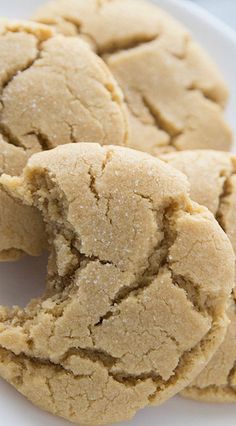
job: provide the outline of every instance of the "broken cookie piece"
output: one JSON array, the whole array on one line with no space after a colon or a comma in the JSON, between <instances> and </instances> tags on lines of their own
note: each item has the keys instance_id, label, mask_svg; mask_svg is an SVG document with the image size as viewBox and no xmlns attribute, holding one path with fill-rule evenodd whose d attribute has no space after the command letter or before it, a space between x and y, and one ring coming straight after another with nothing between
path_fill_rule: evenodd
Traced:
<instances>
[{"instance_id":1,"label":"broken cookie piece","mask_svg":"<svg viewBox=\"0 0 236 426\"><path fill-rule=\"evenodd\" d=\"M210 212L189 200L187 179L182 174L155 158L143 153L120 147L102 147L96 144L70 144L31 156L22 178L1 176L1 184L10 195L39 210L44 218L50 248L47 287L43 298L33 301L24 309L2 307L0 311L0 375L36 405L71 421L86 425L103 425L132 418L138 410L149 404L160 404L189 384L204 367L224 338L228 322L225 311L228 298L234 283L234 258L231 243Z\"/></svg>"},{"instance_id":2,"label":"broken cookie piece","mask_svg":"<svg viewBox=\"0 0 236 426\"><path fill-rule=\"evenodd\" d=\"M236 254L236 159L235 155L220 152L210 151L187 151L185 152L172 154L161 157L167 162L187 176L190 183L190 188L191 198L197 202L208 207L215 216L222 228L228 236ZM207 366L192 384L183 391L184 396L199 400L214 402L236 402L236 291L234 287L227 312L230 320L230 324L225 339L214 356Z\"/></svg>"},{"instance_id":3,"label":"broken cookie piece","mask_svg":"<svg viewBox=\"0 0 236 426\"><path fill-rule=\"evenodd\" d=\"M67 38L61 35L56 35L51 29L39 24L1 20L0 25L0 174L20 175L30 155L41 150L47 150L61 144L93 140L102 144L108 144L111 139L118 145L125 145L128 131L121 91L103 61L92 52L85 43L77 38ZM33 255L39 255L45 245L43 226L38 212L32 208L25 209L13 203L6 194L0 192L0 259L14 259L24 252Z\"/></svg>"},{"instance_id":4,"label":"broken cookie piece","mask_svg":"<svg viewBox=\"0 0 236 426\"><path fill-rule=\"evenodd\" d=\"M205 52L192 38L188 31L178 22L155 5L149 2L138 0L52 0L45 3L33 16L34 20L48 24L59 32L68 36L72 35L86 40L95 52L103 58L124 92L130 120L131 136L129 146L152 154L189 149L206 149L229 150L232 139L231 133L223 117L223 109L228 97L226 85L217 68Z\"/></svg>"}]
</instances>

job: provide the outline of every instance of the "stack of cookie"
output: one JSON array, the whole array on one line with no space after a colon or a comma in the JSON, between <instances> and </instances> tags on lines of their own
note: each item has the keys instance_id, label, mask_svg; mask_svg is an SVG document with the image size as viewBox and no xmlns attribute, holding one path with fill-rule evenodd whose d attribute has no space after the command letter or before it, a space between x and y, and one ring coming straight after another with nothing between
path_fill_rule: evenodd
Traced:
<instances>
[{"instance_id":1,"label":"stack of cookie","mask_svg":"<svg viewBox=\"0 0 236 426\"><path fill-rule=\"evenodd\" d=\"M227 152L231 146L231 133L224 119L224 108L228 96L227 89L215 65L181 25L153 4L138 0L54 0L44 5L29 22L0 20L0 173L0 260L15 261L25 254L39 256L45 248L49 251L48 272L45 294L24 308L0 307L0 375L36 405L54 414L84 425L103 425L129 419L142 407L161 404L180 391L185 396L206 401L236 402L236 294L234 290L236 237L236 158Z\"/></svg>"}]
</instances>

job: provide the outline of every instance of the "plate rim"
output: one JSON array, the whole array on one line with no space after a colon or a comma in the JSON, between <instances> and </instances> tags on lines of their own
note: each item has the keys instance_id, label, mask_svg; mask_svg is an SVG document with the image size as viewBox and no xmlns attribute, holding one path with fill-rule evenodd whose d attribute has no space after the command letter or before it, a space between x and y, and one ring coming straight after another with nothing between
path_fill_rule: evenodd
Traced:
<instances>
[{"instance_id":1,"label":"plate rim","mask_svg":"<svg viewBox=\"0 0 236 426\"><path fill-rule=\"evenodd\" d=\"M211 29L220 32L223 36L236 44L236 31L226 23L212 13L201 5L197 4L192 1L188 0L161 0L162 5L159 7L164 7L165 3L180 10L180 9L191 15L195 20L196 18L200 21L206 23L204 24L210 25ZM159 0L154 1L158 6Z\"/></svg>"}]
</instances>

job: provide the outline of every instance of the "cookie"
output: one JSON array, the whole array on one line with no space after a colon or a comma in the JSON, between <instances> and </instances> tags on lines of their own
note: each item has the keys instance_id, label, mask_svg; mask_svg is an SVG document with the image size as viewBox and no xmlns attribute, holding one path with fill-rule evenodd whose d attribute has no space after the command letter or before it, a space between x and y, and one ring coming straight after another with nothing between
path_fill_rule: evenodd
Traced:
<instances>
[{"instance_id":1,"label":"cookie","mask_svg":"<svg viewBox=\"0 0 236 426\"><path fill-rule=\"evenodd\" d=\"M177 169L183 172L188 177L191 187L191 195L192 199L199 203L207 206L215 216L221 226L228 236L236 254L236 157L230 154L211 151L191 151L180 153L167 155L163 157L167 162ZM228 308L228 315L231 322L225 339L220 347L208 365L192 384L192 386L184 390L183 394L184 396L205 401L220 402L236 402L236 291L234 288Z\"/></svg>"},{"instance_id":2,"label":"cookie","mask_svg":"<svg viewBox=\"0 0 236 426\"><path fill-rule=\"evenodd\" d=\"M96 144L71 144L31 156L22 178L1 176L1 184L10 194L37 208L44 216L50 248L46 294L40 299L35 300L23 310L19 308L10 309L2 307L0 311L0 375L34 403L44 409L74 422L91 425L102 425L131 418L139 409L149 404L160 404L191 382L205 365L224 338L228 323L225 311L228 298L234 283L234 259L232 247L226 235L208 210L189 200L187 179L182 174L155 158L143 153L120 147L102 147Z\"/></svg>"},{"instance_id":3,"label":"cookie","mask_svg":"<svg viewBox=\"0 0 236 426\"><path fill-rule=\"evenodd\" d=\"M131 134L130 146L136 149L148 152L155 155L161 152L201 148L206 149L229 150L231 143L231 133L223 117L223 108L227 100L227 88L215 65L200 46L193 40L186 29L154 4L139 0L53 0L45 4L32 18L38 21L49 24L65 35L76 35L86 40L105 61L123 90L130 118Z\"/></svg>"},{"instance_id":4,"label":"cookie","mask_svg":"<svg viewBox=\"0 0 236 426\"><path fill-rule=\"evenodd\" d=\"M85 43L77 38L67 38L61 35L55 35L51 29L39 24L0 20L0 173L15 175L21 174L29 156L38 151L50 149L62 143L95 141L107 145L112 139L116 145L126 144L127 134L127 124L121 92L103 61L92 52ZM15 259L24 252L34 255L39 255L45 243L43 227L39 214L33 209L26 209L13 203L5 193L0 193L0 259Z\"/></svg>"},{"instance_id":5,"label":"cookie","mask_svg":"<svg viewBox=\"0 0 236 426\"><path fill-rule=\"evenodd\" d=\"M35 255L39 255L41 252L43 247L46 247L46 239L43 222L41 216L35 208L22 205L22 203L14 199L6 192L2 189L0 189L0 249L0 261L16 260L22 256L23 251ZM26 151L19 147L9 143L0 136L0 175L5 172L12 175L17 175L21 173L27 161L27 155Z\"/></svg>"}]
</instances>

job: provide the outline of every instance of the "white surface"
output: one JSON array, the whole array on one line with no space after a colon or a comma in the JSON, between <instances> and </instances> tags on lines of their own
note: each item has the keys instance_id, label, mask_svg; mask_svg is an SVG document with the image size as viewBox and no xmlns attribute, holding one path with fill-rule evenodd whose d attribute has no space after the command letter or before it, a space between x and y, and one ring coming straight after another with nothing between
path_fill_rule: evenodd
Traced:
<instances>
[{"instance_id":1,"label":"white surface","mask_svg":"<svg viewBox=\"0 0 236 426\"><path fill-rule=\"evenodd\" d=\"M183 1L173 0L157 0L158 4L170 12L186 24L191 30L194 35L212 55L220 67L229 85L232 94L228 112L228 120L236 132L236 121L233 114L236 109L236 36L231 30L187 0ZM179 397L175 397L162 406L155 408L150 408L140 411L132 422L122 424L121 426L177 426L236 426L236 405L224 405L204 404L186 400ZM42 292L46 268L46 259L34 259L27 258L15 264L0 264L0 304L20 304L24 306L31 297L38 295ZM65 426L69 423L43 412L35 407L4 382L0 380L0 426ZM0 0L0 15L11 17L28 17L37 6L41 4L42 0Z\"/></svg>"},{"instance_id":2,"label":"white surface","mask_svg":"<svg viewBox=\"0 0 236 426\"><path fill-rule=\"evenodd\" d=\"M206 8L212 13L218 17L229 25L236 29L236 1L234 0L191 0L194 1L205 8Z\"/></svg>"}]
</instances>

